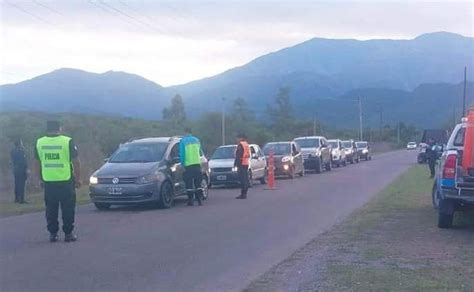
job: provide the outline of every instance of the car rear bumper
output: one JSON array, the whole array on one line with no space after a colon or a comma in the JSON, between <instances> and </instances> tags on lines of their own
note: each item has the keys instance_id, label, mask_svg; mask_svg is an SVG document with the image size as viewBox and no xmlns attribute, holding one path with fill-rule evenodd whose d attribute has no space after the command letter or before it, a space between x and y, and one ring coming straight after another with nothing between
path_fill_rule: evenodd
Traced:
<instances>
[{"instance_id":1,"label":"car rear bumper","mask_svg":"<svg viewBox=\"0 0 474 292\"><path fill-rule=\"evenodd\" d=\"M90 198L93 203L122 204L128 204L149 202L154 201L158 199L159 190L157 184L153 183L154 184L136 185L100 185L90 186ZM121 187L122 189L121 194L112 194L108 192L111 187Z\"/></svg>"},{"instance_id":2,"label":"car rear bumper","mask_svg":"<svg viewBox=\"0 0 474 292\"><path fill-rule=\"evenodd\" d=\"M320 157L309 157L304 159L304 167L307 169L314 169L318 168L321 162L321 161Z\"/></svg>"},{"instance_id":3,"label":"car rear bumper","mask_svg":"<svg viewBox=\"0 0 474 292\"><path fill-rule=\"evenodd\" d=\"M474 189L461 189L461 190L454 188L442 187L442 195L443 199L447 199L454 200L464 203L469 204L474 204Z\"/></svg>"}]
</instances>

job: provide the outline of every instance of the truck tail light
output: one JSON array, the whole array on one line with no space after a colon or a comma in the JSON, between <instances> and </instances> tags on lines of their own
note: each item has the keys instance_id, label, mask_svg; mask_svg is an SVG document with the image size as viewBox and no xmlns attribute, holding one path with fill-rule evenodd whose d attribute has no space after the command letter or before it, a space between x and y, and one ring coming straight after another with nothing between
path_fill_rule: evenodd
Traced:
<instances>
[{"instance_id":1,"label":"truck tail light","mask_svg":"<svg viewBox=\"0 0 474 292\"><path fill-rule=\"evenodd\" d=\"M455 154L449 154L446 159L443 168L443 179L454 179L455 177L456 167L457 155Z\"/></svg>"}]
</instances>

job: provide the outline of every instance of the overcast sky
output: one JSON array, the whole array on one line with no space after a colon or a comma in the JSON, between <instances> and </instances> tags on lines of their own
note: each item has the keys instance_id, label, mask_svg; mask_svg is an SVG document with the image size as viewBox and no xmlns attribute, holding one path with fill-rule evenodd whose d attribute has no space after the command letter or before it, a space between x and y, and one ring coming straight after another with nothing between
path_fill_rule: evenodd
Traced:
<instances>
[{"instance_id":1,"label":"overcast sky","mask_svg":"<svg viewBox=\"0 0 474 292\"><path fill-rule=\"evenodd\" d=\"M406 39L428 32L441 31L455 32L467 36L473 36L474 26L474 2L382 1L256 1L229 1L224 2L180 1L160 2L156 1L64 0L58 1L36 0L0 0L1 18L0 55L0 84L19 82L63 67L74 68L100 73L112 70L137 74L165 86L179 84L217 74L230 68L244 64L259 56L315 37L368 39L377 38Z\"/></svg>"}]
</instances>

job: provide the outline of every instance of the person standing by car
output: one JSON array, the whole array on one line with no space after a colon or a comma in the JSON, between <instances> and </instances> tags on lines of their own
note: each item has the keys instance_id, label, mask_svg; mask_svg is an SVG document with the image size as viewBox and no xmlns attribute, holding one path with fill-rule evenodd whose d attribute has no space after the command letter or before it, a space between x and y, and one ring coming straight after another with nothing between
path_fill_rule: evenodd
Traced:
<instances>
[{"instance_id":1,"label":"person standing by car","mask_svg":"<svg viewBox=\"0 0 474 292\"><path fill-rule=\"evenodd\" d=\"M44 188L46 211L47 228L50 233L50 242L56 242L58 238L59 225L58 220L58 212L60 206L63 220L63 230L66 242L72 242L77 240L77 236L73 234L75 214L76 195L75 188L80 187L80 163L77 148L70 137L61 134L61 129L59 121L48 121L46 126L47 130L46 136L38 139L36 145L36 153L38 172Z\"/></svg>"},{"instance_id":2,"label":"person standing by car","mask_svg":"<svg viewBox=\"0 0 474 292\"><path fill-rule=\"evenodd\" d=\"M199 205L202 206L202 190L201 185L202 179L201 160L200 156L201 152L201 145L199 139L192 135L189 128L185 130L185 136L181 139L179 147L180 153L180 159L181 163L184 168L183 178L185 182L187 195L188 195L188 206L194 206L194 199L196 199Z\"/></svg>"},{"instance_id":3,"label":"person standing by car","mask_svg":"<svg viewBox=\"0 0 474 292\"><path fill-rule=\"evenodd\" d=\"M241 188L241 192L240 196L237 196L236 199L246 199L249 185L249 176L248 171L250 159L250 147L247 141L247 138L245 134L239 134L237 137L238 142L238 146L237 146L235 158L234 165L238 170L238 174Z\"/></svg>"},{"instance_id":4,"label":"person standing by car","mask_svg":"<svg viewBox=\"0 0 474 292\"><path fill-rule=\"evenodd\" d=\"M19 139L14 142L14 147L10 154L11 156L12 167L13 169L14 181L15 203L19 203L21 204L26 203L25 198L25 186L28 175L28 168L26 156L25 151L22 140Z\"/></svg>"},{"instance_id":5,"label":"person standing by car","mask_svg":"<svg viewBox=\"0 0 474 292\"><path fill-rule=\"evenodd\" d=\"M435 141L432 137L428 142L428 144L426 148L426 154L425 154L427 159L430 172L430 178L434 178L435 172L435 166L437 158L436 145Z\"/></svg>"}]
</instances>

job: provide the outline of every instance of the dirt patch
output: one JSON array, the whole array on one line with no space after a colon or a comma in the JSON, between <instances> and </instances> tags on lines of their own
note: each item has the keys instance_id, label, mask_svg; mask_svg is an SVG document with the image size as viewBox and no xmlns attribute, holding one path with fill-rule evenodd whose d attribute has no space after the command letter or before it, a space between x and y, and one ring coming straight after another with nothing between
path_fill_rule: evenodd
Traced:
<instances>
[{"instance_id":1,"label":"dirt patch","mask_svg":"<svg viewBox=\"0 0 474 292\"><path fill-rule=\"evenodd\" d=\"M395 181L369 203L336 227L317 238L256 280L248 287L246 291L338 291L343 290L360 291L399 290L447 290L474 291L474 213L466 213L456 217L456 229L442 230L436 227L436 213L431 206L430 191L432 182L426 176L426 170L416 165Z\"/></svg>"}]
</instances>

